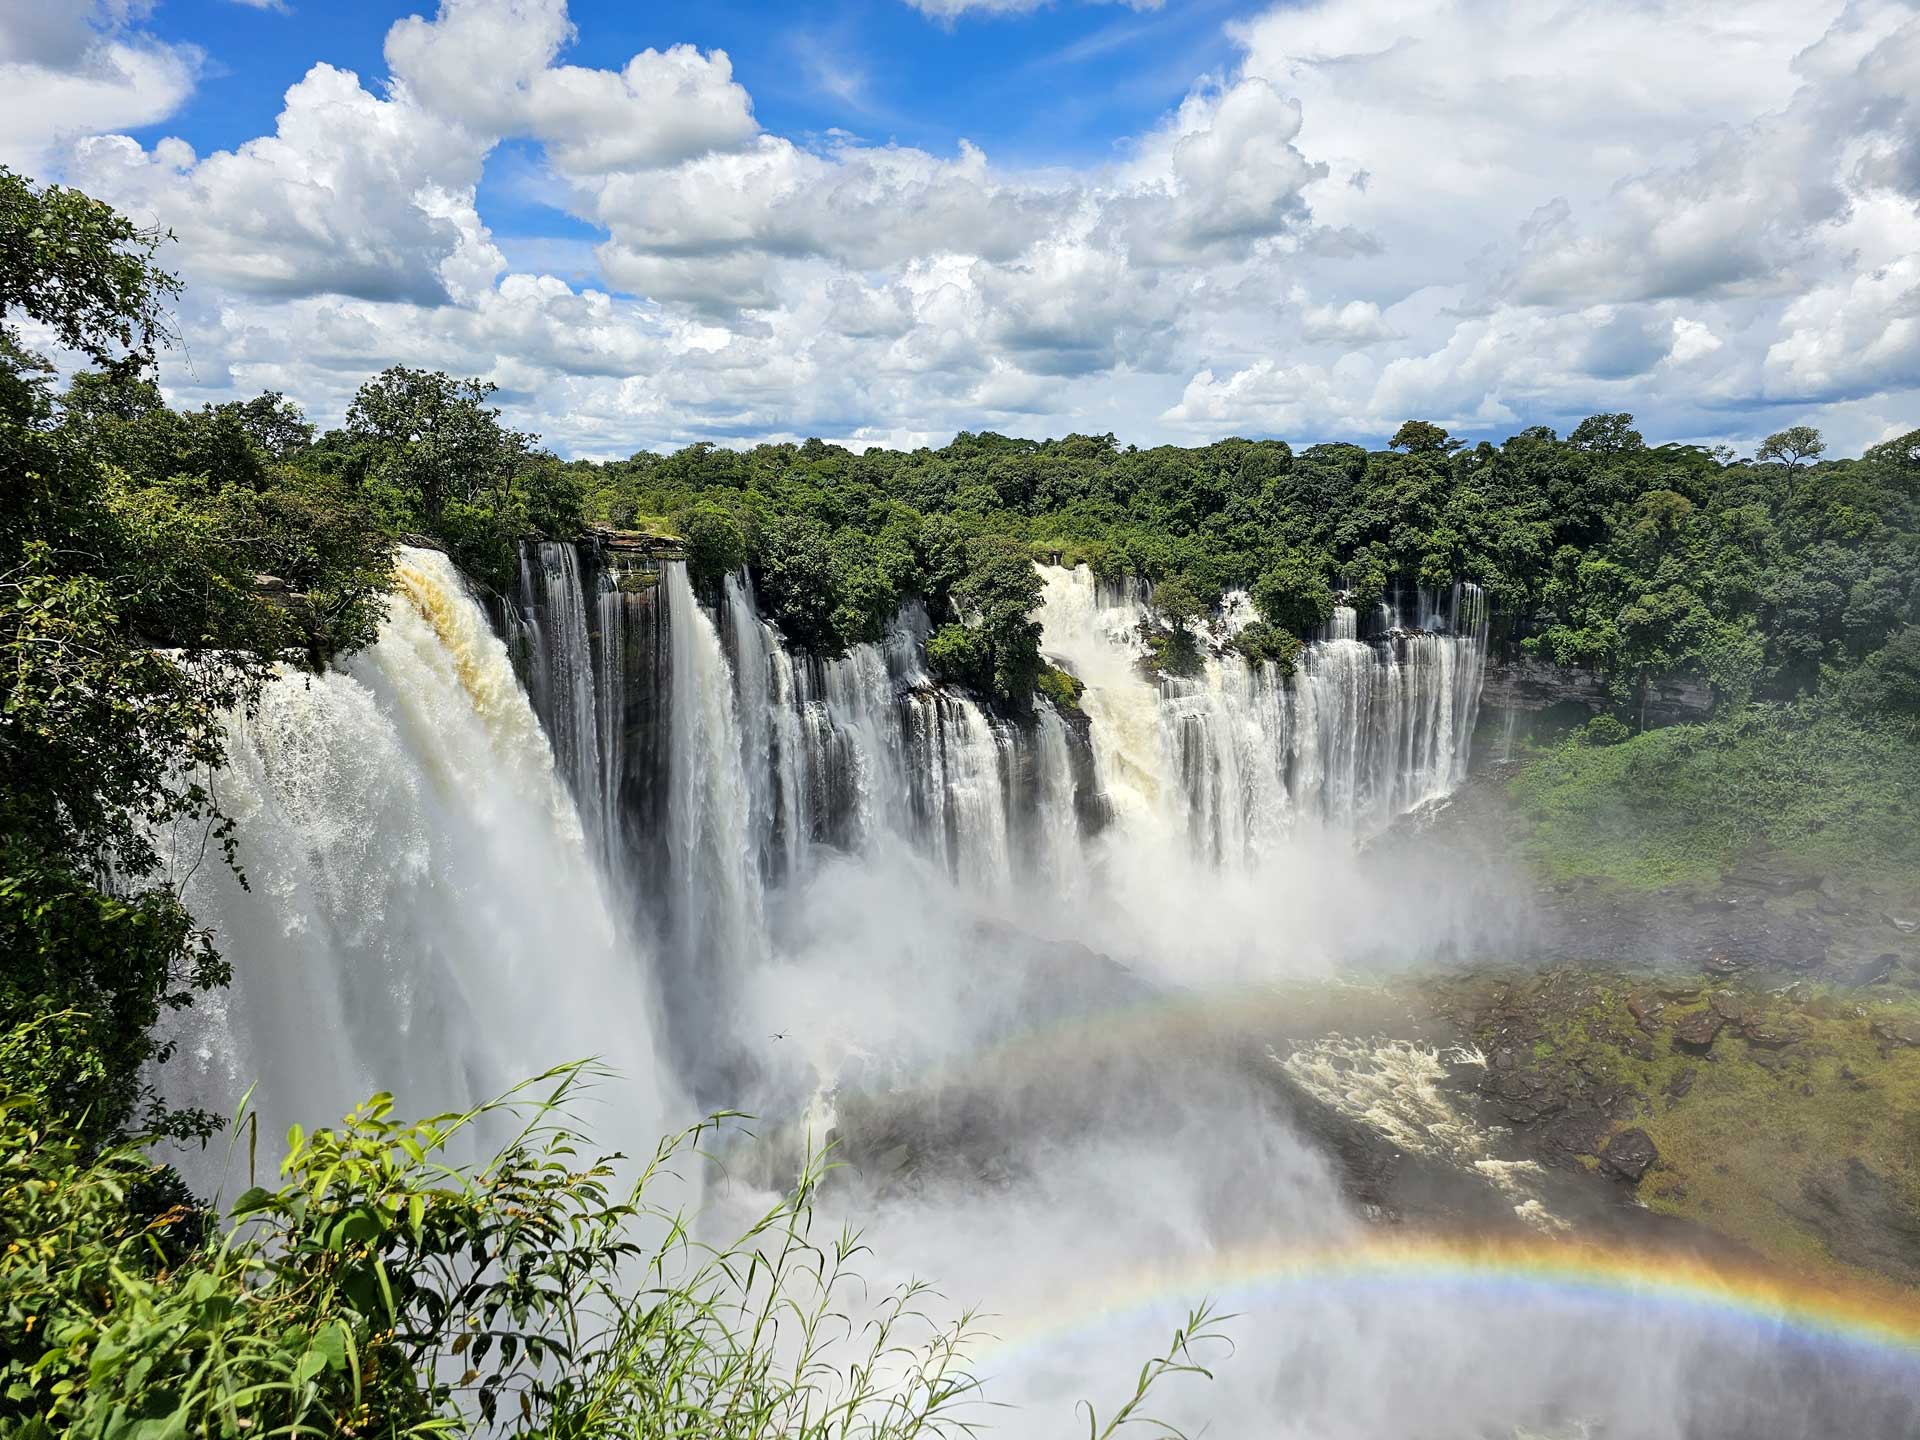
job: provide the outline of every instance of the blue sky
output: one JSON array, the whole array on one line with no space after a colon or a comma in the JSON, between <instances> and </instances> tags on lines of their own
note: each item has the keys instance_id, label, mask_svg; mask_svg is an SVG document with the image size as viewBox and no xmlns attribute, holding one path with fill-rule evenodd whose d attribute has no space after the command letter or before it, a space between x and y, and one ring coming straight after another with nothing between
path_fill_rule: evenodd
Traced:
<instances>
[{"instance_id":1,"label":"blue sky","mask_svg":"<svg viewBox=\"0 0 1920 1440\"><path fill-rule=\"evenodd\" d=\"M1149 11L1104 4L1068 4L956 22L889 0L824 5L678 0L644 4L578 0L569 9L579 35L564 55L573 64L616 68L637 51L683 43L727 52L763 126L798 139L845 130L866 140L950 152L963 137L1022 167L1076 166L1110 159L1120 138L1136 135L1181 101L1198 75L1225 70L1236 54L1224 25L1263 7L1248 0L1197 0ZM285 91L319 60L374 78L385 74L382 46L392 22L422 8L405 0L344 0L271 8L220 0L164 0L148 26L160 38L201 48L209 58L190 101L162 122L128 130L148 143L175 134L202 152L234 147L272 128ZM602 283L586 250L602 231L543 201L539 146L509 141L490 156L477 205L511 257L543 261L575 280Z\"/></svg>"},{"instance_id":2,"label":"blue sky","mask_svg":"<svg viewBox=\"0 0 1920 1440\"><path fill-rule=\"evenodd\" d=\"M1110 430L1139 444L1251 435L1378 442L1410 416L1477 438L1629 408L1652 438L1745 444L1802 419L1852 450L1920 422L1919 10L1914 0L1752 0L1748 3L1462 0L862 0L804 5L525 0L77 0L0 12L0 162L77 184L176 234L169 257L189 283L162 383L185 404L279 388L331 421L366 374L398 362L491 378L517 421L570 454L819 434L856 444L937 442L962 427L1038 435Z\"/></svg>"},{"instance_id":3,"label":"blue sky","mask_svg":"<svg viewBox=\"0 0 1920 1440\"><path fill-rule=\"evenodd\" d=\"M1068 4L950 23L891 0L826 5L680 0L641 4L578 0L569 9L579 35L565 57L576 64L615 68L640 49L683 43L726 50L768 128L794 136L840 127L873 139L944 149L964 135L1022 164L1072 164L1105 157L1117 137L1135 134L1182 99L1196 76L1231 64L1235 51L1223 23L1263 8L1246 0L1198 0L1147 11L1116 5ZM200 46L211 60L193 99L165 122L130 132L147 139L176 133L202 149L234 146L271 127L283 93L317 60L373 77L385 73L381 49L390 24L423 8L402 0L315 0L280 11L221 0L167 0L155 8L148 28L158 37Z\"/></svg>"}]
</instances>

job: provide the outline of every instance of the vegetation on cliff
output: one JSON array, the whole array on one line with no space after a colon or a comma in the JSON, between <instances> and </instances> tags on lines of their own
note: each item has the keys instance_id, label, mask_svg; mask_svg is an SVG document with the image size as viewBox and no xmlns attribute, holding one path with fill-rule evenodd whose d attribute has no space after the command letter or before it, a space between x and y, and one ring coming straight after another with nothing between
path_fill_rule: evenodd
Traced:
<instances>
[{"instance_id":1,"label":"vegetation on cliff","mask_svg":"<svg viewBox=\"0 0 1920 1440\"><path fill-rule=\"evenodd\" d=\"M769 608L796 643L829 651L875 636L901 600L918 594L943 617L958 574L993 566L991 543L1151 581L1169 634L1232 588L1248 589L1265 628L1245 647L1253 657L1291 660L1289 645L1325 621L1339 592L1363 606L1392 590L1478 582L1506 627L1506 642L1543 658L1606 673L1629 720L1652 677L1685 672L1707 678L1725 703L1842 689L1859 710L1919 714L1920 430L1849 460L1820 459L1818 436L1785 430L1747 459L1690 445L1648 445L1623 413L1591 417L1562 438L1541 427L1469 448L1424 421L1404 425L1386 450L1234 439L1195 449L1123 447L1111 435L1035 441L966 433L939 450L853 452L818 440L732 451L705 445L582 469L587 515L603 523L724 527L756 570L813 577L803 592L781 591Z\"/></svg>"},{"instance_id":2,"label":"vegetation on cliff","mask_svg":"<svg viewBox=\"0 0 1920 1440\"><path fill-rule=\"evenodd\" d=\"M1529 761L1511 784L1529 858L1555 879L1589 877L1636 889L1715 881L1751 851L1788 851L1806 866L1911 871L1920 866L1920 730L1887 715L1858 716L1835 702L1803 701L1795 705L1756 704L1702 724L1673 726L1632 735L1608 717Z\"/></svg>"}]
</instances>

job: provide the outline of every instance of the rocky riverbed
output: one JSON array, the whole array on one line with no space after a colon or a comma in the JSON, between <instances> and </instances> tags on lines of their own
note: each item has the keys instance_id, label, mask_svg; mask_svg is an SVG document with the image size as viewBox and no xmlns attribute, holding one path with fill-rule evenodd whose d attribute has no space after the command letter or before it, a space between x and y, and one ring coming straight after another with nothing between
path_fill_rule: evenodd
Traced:
<instances>
[{"instance_id":1,"label":"rocky riverbed","mask_svg":"<svg viewBox=\"0 0 1920 1440\"><path fill-rule=\"evenodd\" d=\"M1318 1098L1344 1107L1385 1137L1445 1150L1464 1132L1486 1153L1456 1157L1507 1190L1522 1218L1544 1226L1592 1224L1596 1206L1627 1210L1611 1222L1654 1229L1670 1221L1704 1238L1833 1279L1920 1285L1920 922L1920 876L1824 872L1787 853L1751 853L1713 884L1635 892L1587 880L1532 882L1522 856L1526 828L1505 802L1505 773L1498 767L1447 802L1409 820L1377 848L1388 862L1401 847L1443 846L1512 878L1525 918L1491 958L1405 976L1387 985L1332 1054L1325 1034L1293 1034L1277 1050L1296 1072L1321 1064L1361 1072L1398 1046L1426 1055L1434 1119L1424 1132L1350 1101L1371 1083L1352 1075L1318 1085Z\"/></svg>"}]
</instances>

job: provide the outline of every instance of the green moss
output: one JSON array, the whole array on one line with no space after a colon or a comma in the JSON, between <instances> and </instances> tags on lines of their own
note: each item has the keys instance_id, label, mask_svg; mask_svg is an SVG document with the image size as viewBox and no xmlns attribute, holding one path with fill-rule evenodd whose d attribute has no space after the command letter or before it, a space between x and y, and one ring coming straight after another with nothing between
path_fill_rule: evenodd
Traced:
<instances>
[{"instance_id":1,"label":"green moss","mask_svg":"<svg viewBox=\"0 0 1920 1440\"><path fill-rule=\"evenodd\" d=\"M1044 665L1036 679L1035 690L1063 713L1081 714L1081 699L1085 688L1083 682L1063 669L1050 665Z\"/></svg>"},{"instance_id":2,"label":"green moss","mask_svg":"<svg viewBox=\"0 0 1920 1440\"><path fill-rule=\"evenodd\" d=\"M1629 986L1598 988L1584 1006L1548 1020L1548 1034L1534 1045L1537 1060L1574 1066L1596 1081L1624 1085L1641 1097L1636 1112L1616 1118L1616 1130L1637 1124L1655 1141L1661 1163L1640 1185L1640 1198L1656 1211L1700 1223L1777 1262L1851 1282L1864 1273L1831 1252L1807 1196L1808 1186L1858 1161L1891 1183L1909 1214L1920 1216L1920 1049L1885 1046L1869 1029L1874 1020L1920 1022L1920 1002L1818 992L1791 1002L1778 997L1744 996L1775 1023L1791 1025L1802 1039L1782 1051L1762 1050L1726 1027L1705 1056L1675 1049L1673 1025L1706 1008L1710 997L1665 1005L1651 1038L1652 1059L1643 1060L1627 1052L1635 1023L1625 1004ZM1680 1096L1670 1093L1684 1071L1692 1073Z\"/></svg>"}]
</instances>

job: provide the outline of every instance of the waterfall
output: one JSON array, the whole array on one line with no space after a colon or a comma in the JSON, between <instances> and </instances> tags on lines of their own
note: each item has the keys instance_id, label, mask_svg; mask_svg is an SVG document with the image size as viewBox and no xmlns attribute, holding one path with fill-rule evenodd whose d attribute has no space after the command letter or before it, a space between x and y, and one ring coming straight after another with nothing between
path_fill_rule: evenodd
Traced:
<instances>
[{"instance_id":1,"label":"waterfall","mask_svg":"<svg viewBox=\"0 0 1920 1440\"><path fill-rule=\"evenodd\" d=\"M1376 833L1403 812L1455 789L1464 780L1484 665L1485 611L1476 586L1456 586L1446 600L1419 595L1416 624L1404 624L1398 604L1383 606L1372 637L1363 639L1357 610L1338 605L1318 638L1304 648L1295 675L1283 678L1271 664L1254 667L1230 653L1208 659L1198 677L1150 679L1141 669L1146 601L1138 590L1101 585L1085 567L1072 570L1044 568L1043 646L1084 681L1101 782L1118 816L1139 830L1177 830L1200 857L1221 864L1255 863L1303 824L1356 840ZM1224 608L1229 631L1252 617L1244 596L1231 594Z\"/></svg>"},{"instance_id":2,"label":"waterfall","mask_svg":"<svg viewBox=\"0 0 1920 1440\"><path fill-rule=\"evenodd\" d=\"M1137 827L1164 821L1163 803L1173 794L1177 784L1162 737L1159 697L1154 687L1142 678L1138 664L1147 652L1138 630L1145 611L1145 595L1134 582L1114 587L1096 581L1088 567L1042 567L1043 592L1039 615L1044 653L1062 664L1086 686L1080 701L1091 722L1092 746L1101 787L1114 815Z\"/></svg>"},{"instance_id":3,"label":"waterfall","mask_svg":"<svg viewBox=\"0 0 1920 1440\"><path fill-rule=\"evenodd\" d=\"M378 643L325 675L286 674L268 686L256 716L234 716L218 796L234 819L246 889L219 863L202 863L186 882L185 901L234 966L234 982L183 1012L178 1052L159 1077L175 1099L228 1113L249 1085L271 1136L293 1120L324 1121L376 1090L391 1090L407 1114L467 1106L562 1061L603 1054L620 1065L609 1142L650 1137L664 1117L645 960L622 932L547 740L501 642L447 558L434 551L404 550Z\"/></svg>"},{"instance_id":4,"label":"waterfall","mask_svg":"<svg viewBox=\"0 0 1920 1440\"><path fill-rule=\"evenodd\" d=\"M682 560L664 562L660 576L669 635L668 776L668 882L666 896L670 963L677 969L667 989L676 1027L701 1034L718 1026L739 973L764 952L763 901L756 846L751 832L752 800L743 753L732 674L715 623L697 601Z\"/></svg>"},{"instance_id":5,"label":"waterfall","mask_svg":"<svg viewBox=\"0 0 1920 1440\"><path fill-rule=\"evenodd\" d=\"M522 547L513 611L515 636L527 659L527 687L534 706L546 726L560 771L572 788L589 835L604 855L611 850L610 811L605 785L600 738L603 722L596 697L596 671L588 624L587 601L576 547L571 543L543 542Z\"/></svg>"}]
</instances>

